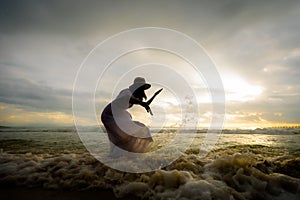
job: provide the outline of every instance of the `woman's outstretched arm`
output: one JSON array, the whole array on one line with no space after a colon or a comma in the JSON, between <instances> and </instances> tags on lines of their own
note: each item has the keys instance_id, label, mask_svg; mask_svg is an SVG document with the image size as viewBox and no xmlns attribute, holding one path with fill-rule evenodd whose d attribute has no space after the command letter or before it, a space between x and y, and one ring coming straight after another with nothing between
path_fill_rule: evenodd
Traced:
<instances>
[{"instance_id":1,"label":"woman's outstretched arm","mask_svg":"<svg viewBox=\"0 0 300 200\"><path fill-rule=\"evenodd\" d=\"M148 104L146 103L148 102L144 102L132 95L129 102L132 104L137 104L142 106L147 110L145 111L150 112L150 108Z\"/></svg>"},{"instance_id":2,"label":"woman's outstretched arm","mask_svg":"<svg viewBox=\"0 0 300 200\"><path fill-rule=\"evenodd\" d=\"M160 90L156 91L154 95L146 102L149 106L151 103L154 99L163 89L162 87Z\"/></svg>"}]
</instances>

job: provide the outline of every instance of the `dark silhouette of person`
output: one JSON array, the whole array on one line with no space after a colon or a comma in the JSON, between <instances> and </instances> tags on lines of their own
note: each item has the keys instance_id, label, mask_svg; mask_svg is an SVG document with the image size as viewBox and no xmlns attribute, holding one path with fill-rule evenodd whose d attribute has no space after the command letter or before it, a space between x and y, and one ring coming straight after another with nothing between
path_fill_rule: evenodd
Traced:
<instances>
[{"instance_id":1,"label":"dark silhouette of person","mask_svg":"<svg viewBox=\"0 0 300 200\"><path fill-rule=\"evenodd\" d=\"M127 109L132 107L134 104L139 105L145 108L147 112L149 112L152 114L151 110L149 106L150 103L144 102L147 98L145 91L151 87L151 85L147 83L144 78L140 77L136 77L133 84L128 87L130 88L123 89L118 95L111 103L106 106L101 115L101 120L103 124L106 129L111 146L110 155L113 157L123 153L121 149L131 152L141 153L145 151L148 146L153 140L151 136L149 128L142 123L137 121L133 121L131 116Z\"/></svg>"}]
</instances>

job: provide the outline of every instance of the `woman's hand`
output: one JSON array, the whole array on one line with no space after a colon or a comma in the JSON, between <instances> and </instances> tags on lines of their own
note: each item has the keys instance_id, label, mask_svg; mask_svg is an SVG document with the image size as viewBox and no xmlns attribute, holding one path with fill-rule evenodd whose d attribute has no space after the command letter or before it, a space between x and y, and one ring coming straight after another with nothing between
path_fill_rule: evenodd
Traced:
<instances>
[{"instance_id":1,"label":"woman's hand","mask_svg":"<svg viewBox=\"0 0 300 200\"><path fill-rule=\"evenodd\" d=\"M150 108L148 104L145 102L141 102L141 104L139 104L145 108L147 112L150 112Z\"/></svg>"}]
</instances>

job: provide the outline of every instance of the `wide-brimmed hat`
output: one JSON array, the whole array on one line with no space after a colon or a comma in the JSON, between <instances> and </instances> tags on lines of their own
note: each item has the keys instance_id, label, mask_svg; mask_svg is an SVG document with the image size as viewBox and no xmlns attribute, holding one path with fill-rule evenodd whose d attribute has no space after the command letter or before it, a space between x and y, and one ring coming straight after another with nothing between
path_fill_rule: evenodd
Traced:
<instances>
[{"instance_id":1,"label":"wide-brimmed hat","mask_svg":"<svg viewBox=\"0 0 300 200\"><path fill-rule=\"evenodd\" d=\"M137 77L134 79L134 83L133 84L129 86L129 88L132 92L140 88L144 90L146 90L150 88L151 86L150 84L146 83L145 79L141 77Z\"/></svg>"}]
</instances>

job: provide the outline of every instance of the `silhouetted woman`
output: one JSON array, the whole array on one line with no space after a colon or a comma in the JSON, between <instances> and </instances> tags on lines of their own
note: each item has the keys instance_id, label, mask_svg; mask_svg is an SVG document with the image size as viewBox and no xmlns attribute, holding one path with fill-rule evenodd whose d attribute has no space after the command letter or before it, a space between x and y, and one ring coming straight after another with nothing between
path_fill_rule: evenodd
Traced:
<instances>
[{"instance_id":1,"label":"silhouetted woman","mask_svg":"<svg viewBox=\"0 0 300 200\"><path fill-rule=\"evenodd\" d=\"M127 151L131 152L135 152L139 153L144 152L147 147L153 140L151 136L149 128L142 123L137 121L133 121L131 116L127 109L131 107L135 104L143 106L147 112L151 112L150 108L147 102L143 102L144 98L146 101L147 97L144 91L151 87L151 85L145 82L145 79L141 77L137 77L132 85L128 88L121 91L116 98L111 103L106 106L101 115L101 120L105 127L107 131L108 137L111 143L111 147L110 156L117 156L120 152L120 148Z\"/></svg>"}]
</instances>

